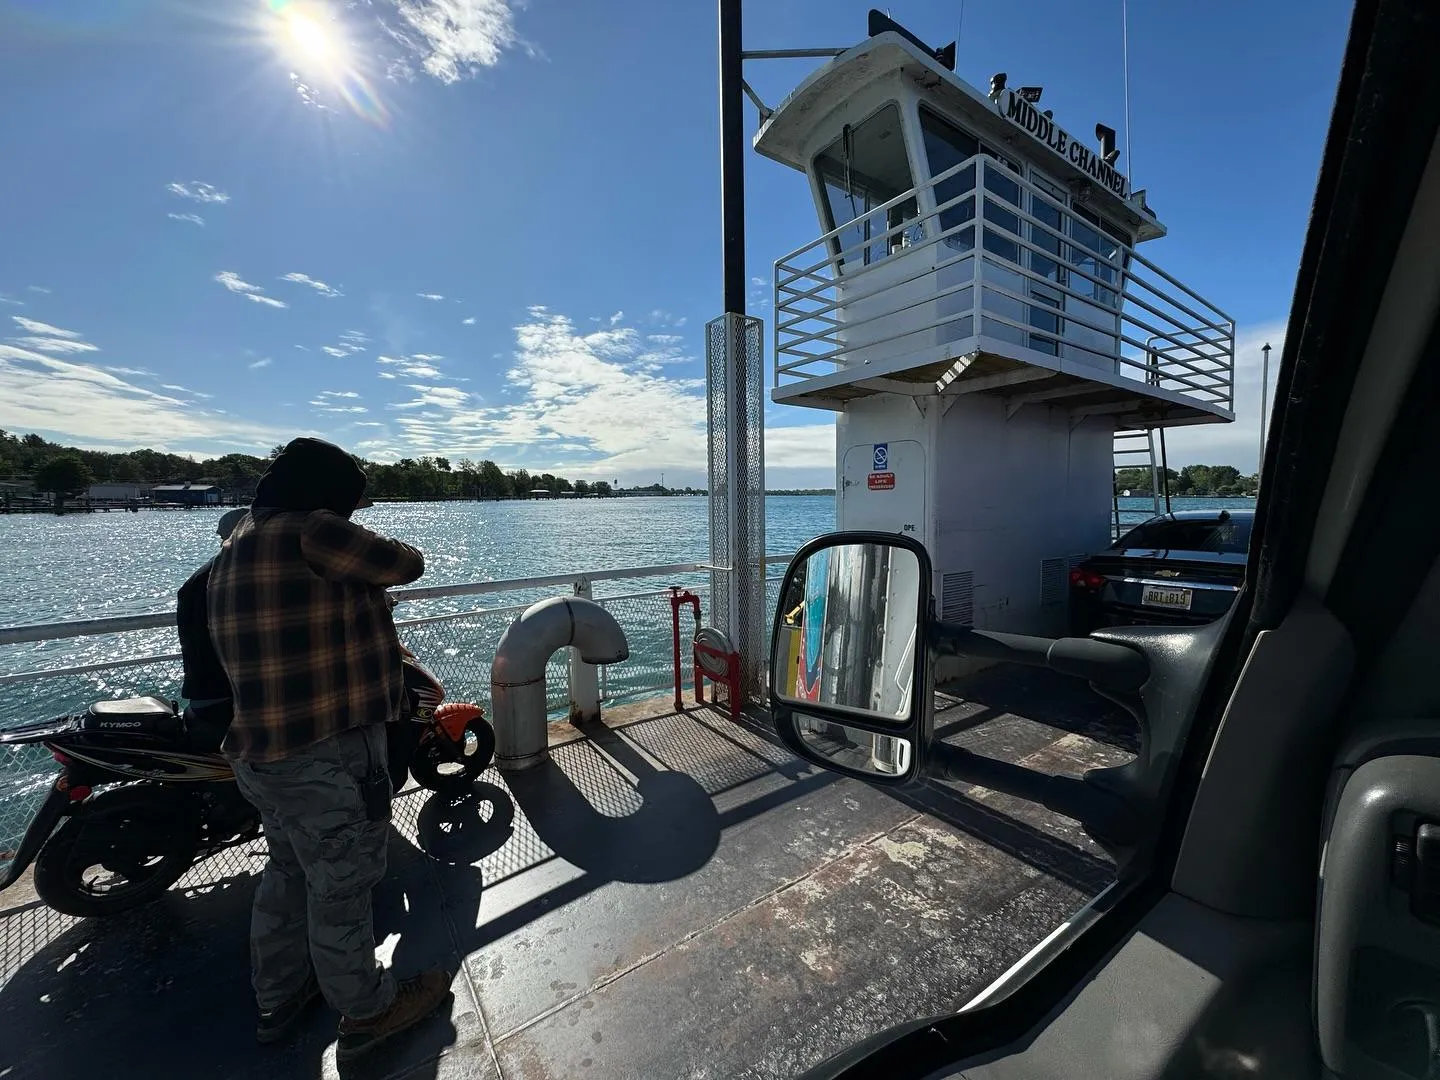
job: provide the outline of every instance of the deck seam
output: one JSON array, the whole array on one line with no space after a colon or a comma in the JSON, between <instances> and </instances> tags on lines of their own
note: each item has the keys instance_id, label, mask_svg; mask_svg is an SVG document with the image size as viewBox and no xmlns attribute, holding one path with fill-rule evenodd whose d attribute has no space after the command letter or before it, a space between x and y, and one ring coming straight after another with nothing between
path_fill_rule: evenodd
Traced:
<instances>
[{"instance_id":1,"label":"deck seam","mask_svg":"<svg viewBox=\"0 0 1440 1080\"><path fill-rule=\"evenodd\" d=\"M493 1039L496 1046L533 1027L575 1003L614 983L676 949L715 929L733 918L746 912L836 864L877 840L926 817L923 812L918 812L888 828L872 833L846 847L838 854L797 877L785 881L743 905L686 934L671 944L646 955L628 966L602 977L586 989L549 1007L512 1029Z\"/></svg>"}]
</instances>

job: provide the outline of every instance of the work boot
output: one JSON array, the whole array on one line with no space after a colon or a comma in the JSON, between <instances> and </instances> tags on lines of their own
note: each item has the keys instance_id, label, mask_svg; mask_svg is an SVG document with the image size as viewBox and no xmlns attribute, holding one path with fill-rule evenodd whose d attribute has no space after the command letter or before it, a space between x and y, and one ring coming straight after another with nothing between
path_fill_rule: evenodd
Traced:
<instances>
[{"instance_id":1,"label":"work boot","mask_svg":"<svg viewBox=\"0 0 1440 1080\"><path fill-rule=\"evenodd\" d=\"M446 970L434 969L398 982L395 996L390 1006L375 1017L359 1020L344 1016L340 1023L336 1054L336 1062L346 1060L371 1050L392 1036L408 1029L425 1019L450 999L452 976Z\"/></svg>"},{"instance_id":2,"label":"work boot","mask_svg":"<svg viewBox=\"0 0 1440 1080\"><path fill-rule=\"evenodd\" d=\"M303 1015L307 1008L322 995L315 975L312 969L307 975L305 983L294 995L273 1009L260 1011L256 1032L257 1040L262 1043L272 1043L283 1037Z\"/></svg>"}]
</instances>

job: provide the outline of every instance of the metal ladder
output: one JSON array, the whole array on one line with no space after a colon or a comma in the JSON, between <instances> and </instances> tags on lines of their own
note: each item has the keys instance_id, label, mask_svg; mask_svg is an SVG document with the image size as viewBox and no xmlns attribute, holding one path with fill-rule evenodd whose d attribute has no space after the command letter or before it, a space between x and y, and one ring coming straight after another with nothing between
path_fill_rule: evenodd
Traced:
<instances>
[{"instance_id":1,"label":"metal ladder","mask_svg":"<svg viewBox=\"0 0 1440 1080\"><path fill-rule=\"evenodd\" d=\"M1160 469L1156 454L1156 437L1154 428L1116 430L1113 437L1113 477L1118 482L1112 483L1112 540L1117 539L1123 532L1149 518L1161 514L1163 505ZM1151 507L1148 511L1143 508L1121 508L1118 475L1121 469L1149 467L1151 478Z\"/></svg>"}]
</instances>

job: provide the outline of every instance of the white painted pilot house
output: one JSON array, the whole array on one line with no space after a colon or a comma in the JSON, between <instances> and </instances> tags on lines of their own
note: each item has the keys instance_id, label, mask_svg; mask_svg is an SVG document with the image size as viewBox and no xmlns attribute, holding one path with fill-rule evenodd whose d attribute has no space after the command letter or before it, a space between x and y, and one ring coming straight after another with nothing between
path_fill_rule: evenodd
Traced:
<instances>
[{"instance_id":1,"label":"white painted pilot house","mask_svg":"<svg viewBox=\"0 0 1440 1080\"><path fill-rule=\"evenodd\" d=\"M1109 544L1115 522L1114 469L1125 464L1154 466L1155 431L1162 427L1232 421L1234 324L1226 314L1141 255L1137 245L1167 233L1141 191L1131 191L1110 130L1099 125L1092 141L1061 128L1036 87L1012 87L997 73L987 95L960 80L931 50L893 29L876 35L824 64L764 119L753 141L756 151L807 175L824 234L775 261L773 401L837 413L837 528L906 532L921 538L933 558L940 616L1000 632L1063 633L1070 563Z\"/></svg>"}]
</instances>

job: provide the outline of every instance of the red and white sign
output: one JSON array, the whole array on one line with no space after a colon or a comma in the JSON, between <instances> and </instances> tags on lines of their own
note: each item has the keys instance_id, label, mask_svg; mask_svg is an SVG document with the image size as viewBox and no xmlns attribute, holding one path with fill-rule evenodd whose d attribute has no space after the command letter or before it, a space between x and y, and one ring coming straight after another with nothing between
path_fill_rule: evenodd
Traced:
<instances>
[{"instance_id":1,"label":"red and white sign","mask_svg":"<svg viewBox=\"0 0 1440 1080\"><path fill-rule=\"evenodd\" d=\"M868 476L868 489L873 490L892 490L895 486L895 474L891 472L871 472Z\"/></svg>"}]
</instances>

